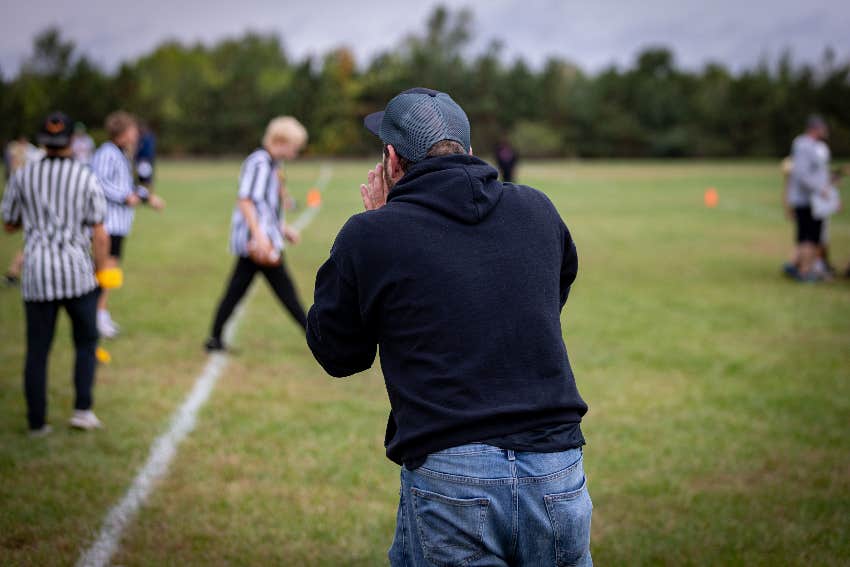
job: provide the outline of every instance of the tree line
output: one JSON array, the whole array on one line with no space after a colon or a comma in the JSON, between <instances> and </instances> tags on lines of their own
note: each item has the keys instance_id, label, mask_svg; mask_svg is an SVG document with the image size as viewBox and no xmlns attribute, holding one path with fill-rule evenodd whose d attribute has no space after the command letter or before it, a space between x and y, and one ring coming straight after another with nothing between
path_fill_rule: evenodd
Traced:
<instances>
[{"instance_id":1,"label":"tree line","mask_svg":"<svg viewBox=\"0 0 850 567\"><path fill-rule=\"evenodd\" d=\"M831 126L831 146L835 155L850 155L850 61L839 61L829 48L817 64L795 64L790 53L734 74L722 64L708 64L696 72L679 68L671 51L662 47L645 49L627 69L612 66L592 75L564 58L551 57L537 70L520 58L506 63L501 42L493 41L481 53L470 54L473 14L469 10L434 9L423 30L359 66L350 50L342 47L322 55L291 59L277 35L249 33L210 45L165 42L146 55L123 63L115 72L104 72L55 29L47 29L34 39L32 52L13 79L0 79L0 141L34 133L44 114L58 108L88 125L97 139L103 140L102 119L112 110L122 108L137 113L158 136L160 152L175 155L244 153L256 145L269 117L291 113L304 123L310 133L309 152L316 155L362 155L376 152L377 142L361 127L363 116L381 107L395 94L414 85L448 91L469 113L476 153L487 154L500 139L509 139L522 155L546 157L751 157L784 155L810 112L820 112Z\"/></svg>"}]
</instances>

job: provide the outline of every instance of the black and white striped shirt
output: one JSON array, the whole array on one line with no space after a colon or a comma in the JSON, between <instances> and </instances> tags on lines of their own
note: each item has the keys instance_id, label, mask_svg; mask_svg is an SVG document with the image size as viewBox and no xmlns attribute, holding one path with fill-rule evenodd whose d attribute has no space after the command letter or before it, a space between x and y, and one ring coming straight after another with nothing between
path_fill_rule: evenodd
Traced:
<instances>
[{"instance_id":1,"label":"black and white striped shirt","mask_svg":"<svg viewBox=\"0 0 850 567\"><path fill-rule=\"evenodd\" d=\"M256 150L246 158L242 165L239 178L238 199L252 199L256 209L259 227L265 232L276 251L280 252L285 247L281 231L280 182L278 175L278 165L264 148ZM250 239L250 228L237 203L232 216L231 223L230 249L233 254L240 256L248 256L248 243Z\"/></svg>"},{"instance_id":2,"label":"black and white striped shirt","mask_svg":"<svg viewBox=\"0 0 850 567\"><path fill-rule=\"evenodd\" d=\"M132 192L137 192L140 197L146 195L146 190L135 185L133 168L130 161L120 148L111 142L106 142L99 147L92 159L91 167L101 183L107 202L105 229L109 235L124 236L129 235L134 219L134 208L126 204L126 200Z\"/></svg>"},{"instance_id":3,"label":"black and white striped shirt","mask_svg":"<svg viewBox=\"0 0 850 567\"><path fill-rule=\"evenodd\" d=\"M5 224L23 225L25 242L22 293L24 301L49 301L82 296L96 288L93 265L90 252L90 226L103 223L106 205L102 189L96 177L88 167L70 158L49 157L27 164L11 177L2 198L2 214Z\"/></svg>"}]
</instances>

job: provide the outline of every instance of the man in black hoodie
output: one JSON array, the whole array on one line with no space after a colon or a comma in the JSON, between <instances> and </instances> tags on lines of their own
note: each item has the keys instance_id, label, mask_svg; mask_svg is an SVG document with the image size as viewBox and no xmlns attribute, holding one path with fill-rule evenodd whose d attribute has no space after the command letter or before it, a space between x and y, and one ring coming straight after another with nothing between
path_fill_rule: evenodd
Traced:
<instances>
[{"instance_id":1,"label":"man in black hoodie","mask_svg":"<svg viewBox=\"0 0 850 567\"><path fill-rule=\"evenodd\" d=\"M342 378L372 367L378 347L391 407L385 441L388 458L403 466L396 533L389 554L391 565L592 565L589 548L591 505L583 469L581 419L588 409L577 390L562 336L560 314L578 270L574 242L554 206L544 194L529 187L499 182L496 170L471 154L469 121L463 110L445 93L416 87L393 97L384 111L366 117L365 126L384 142L384 157L360 189L367 211L350 218L339 232L328 261L318 270L314 304L308 315L307 339L314 356L329 374Z\"/></svg>"}]
</instances>

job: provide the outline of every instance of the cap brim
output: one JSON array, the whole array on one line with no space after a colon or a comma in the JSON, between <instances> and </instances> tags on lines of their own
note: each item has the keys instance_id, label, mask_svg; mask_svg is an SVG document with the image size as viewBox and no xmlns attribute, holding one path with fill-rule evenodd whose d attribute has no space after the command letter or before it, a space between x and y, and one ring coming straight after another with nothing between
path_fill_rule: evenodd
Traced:
<instances>
[{"instance_id":1,"label":"cap brim","mask_svg":"<svg viewBox=\"0 0 850 567\"><path fill-rule=\"evenodd\" d=\"M364 126L371 132L375 135L380 137L380 128L385 112L386 111L381 111L370 114L364 118Z\"/></svg>"}]
</instances>

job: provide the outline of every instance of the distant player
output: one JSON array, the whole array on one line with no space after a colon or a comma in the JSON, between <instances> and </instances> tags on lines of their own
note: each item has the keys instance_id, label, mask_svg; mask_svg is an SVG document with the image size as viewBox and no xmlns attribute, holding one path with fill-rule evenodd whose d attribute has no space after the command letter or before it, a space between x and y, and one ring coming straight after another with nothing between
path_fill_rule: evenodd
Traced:
<instances>
[{"instance_id":1,"label":"distant player","mask_svg":"<svg viewBox=\"0 0 850 567\"><path fill-rule=\"evenodd\" d=\"M296 245L300 239L298 231L284 223L282 217L282 198L287 192L279 174L280 161L294 159L307 141L307 132L297 120L291 117L279 117L272 120L267 127L261 147L248 156L242 165L239 179L238 200L232 216L230 244L231 251L237 258L229 283L216 311L210 336L204 346L209 351L224 351L223 332L225 324L251 284L257 272L261 272L282 304L302 328L306 328L306 315L283 261L284 240Z\"/></svg>"},{"instance_id":2,"label":"distant player","mask_svg":"<svg viewBox=\"0 0 850 567\"><path fill-rule=\"evenodd\" d=\"M80 162L86 165L90 165L95 149L95 144L93 140L86 130L86 126L81 122L77 122L74 127L74 133L71 146L73 153L75 159Z\"/></svg>"},{"instance_id":3,"label":"distant player","mask_svg":"<svg viewBox=\"0 0 850 567\"><path fill-rule=\"evenodd\" d=\"M508 139L505 137L497 144L494 151L498 167L501 174L502 181L510 183L514 181L514 172L518 159L518 155Z\"/></svg>"},{"instance_id":4,"label":"distant player","mask_svg":"<svg viewBox=\"0 0 850 567\"><path fill-rule=\"evenodd\" d=\"M107 201L105 228L110 237L108 267L113 268L120 264L125 239L130 233L134 218L134 209L142 202L157 210L164 208L165 204L158 196L152 194L142 186L136 185L133 166L128 156L134 156L139 137L139 130L135 118L130 114L123 111L115 111L106 118L105 127L110 140L101 145L95 153L91 165L101 184ZM113 338L119 333L119 328L112 318L108 308L109 291L104 289L98 301L97 325L102 337Z\"/></svg>"},{"instance_id":5,"label":"distant player","mask_svg":"<svg viewBox=\"0 0 850 567\"><path fill-rule=\"evenodd\" d=\"M94 239L95 264L102 269L106 260L108 237L103 226L106 205L98 180L87 167L72 159L71 144L71 121L63 113L53 113L47 117L39 135L39 142L48 149L45 159L29 163L12 176L3 196L2 215L6 230L11 232L24 228L25 258L22 291L26 321L26 354L24 381L29 429L32 436L41 436L51 432L46 420L47 398L47 363L60 307L65 309L71 320L76 355L74 369L75 403L70 425L82 429L93 429L102 425L91 409L98 335L96 320L97 285L90 252L90 233Z\"/></svg>"},{"instance_id":6,"label":"distant player","mask_svg":"<svg viewBox=\"0 0 850 567\"><path fill-rule=\"evenodd\" d=\"M828 128L821 116L813 115L808 119L805 132L794 139L792 146L792 156L793 163L787 189L787 206L793 210L796 227L796 277L801 281L816 281L821 279L815 268L822 231L822 220L814 217L812 213L812 197L829 186L829 166L830 158L829 149L824 142L828 135Z\"/></svg>"},{"instance_id":7,"label":"distant player","mask_svg":"<svg viewBox=\"0 0 850 567\"><path fill-rule=\"evenodd\" d=\"M41 160L45 155L44 151L30 143L26 136L22 135L8 144L4 152L4 159L5 171L7 181L17 171L22 168L28 163ZM17 286L20 282L24 259L24 251L18 250L3 277L3 283L9 287Z\"/></svg>"},{"instance_id":8,"label":"distant player","mask_svg":"<svg viewBox=\"0 0 850 567\"><path fill-rule=\"evenodd\" d=\"M136 174L140 185L144 186L149 192L153 192L154 169L156 150L156 139L154 133L147 127L142 128L137 150L136 149L135 162Z\"/></svg>"}]
</instances>

